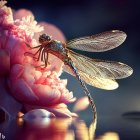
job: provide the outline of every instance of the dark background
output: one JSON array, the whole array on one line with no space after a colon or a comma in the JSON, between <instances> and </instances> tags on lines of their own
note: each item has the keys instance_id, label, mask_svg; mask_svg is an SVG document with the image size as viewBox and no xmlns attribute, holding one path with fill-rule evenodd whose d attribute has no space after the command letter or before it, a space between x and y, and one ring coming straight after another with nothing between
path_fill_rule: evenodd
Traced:
<instances>
[{"instance_id":1,"label":"dark background","mask_svg":"<svg viewBox=\"0 0 140 140\"><path fill-rule=\"evenodd\" d=\"M101 134L107 131L114 131L119 133L121 139L125 140L132 139L140 139L140 118L138 114L140 110L140 38L139 40L140 34L140 1L136 0L97 0L74 0L68 1L39 0L24 0L16 1L12 0L8 2L9 6L16 10L22 8L26 8L32 11L35 16L37 21L45 21L53 24L60 28L63 32L65 36L68 40L78 37L94 34L109 30L116 29L124 31L128 36L125 42L121 46L116 49L107 52L101 53L86 53L89 57L111 60L119 61L127 64L131 66L134 70L133 75L127 79L119 80L120 87L116 90L112 91L106 91L98 89L88 86L89 89L96 103L98 115L97 134ZM65 73L61 76L69 79L68 86L69 90L73 91L75 96L79 97L84 95L84 94L77 80ZM138 119L126 119L121 115L127 112L135 112ZM90 108L86 111L86 114L81 112L81 115L86 121L88 124L92 114Z\"/></svg>"}]
</instances>

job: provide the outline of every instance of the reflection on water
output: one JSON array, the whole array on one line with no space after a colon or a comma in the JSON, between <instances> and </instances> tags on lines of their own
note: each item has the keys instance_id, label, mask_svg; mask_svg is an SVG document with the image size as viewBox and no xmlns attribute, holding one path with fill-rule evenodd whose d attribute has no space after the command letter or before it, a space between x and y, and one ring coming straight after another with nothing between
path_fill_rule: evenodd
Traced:
<instances>
[{"instance_id":1,"label":"reflection on water","mask_svg":"<svg viewBox=\"0 0 140 140\"><path fill-rule=\"evenodd\" d=\"M27 122L26 122L21 118L20 118L16 120L6 121L0 124L1 128L3 128L1 132L2 133L5 135L6 139L7 140L119 140L119 137L117 133L112 132L108 132L101 136L96 137L95 135L96 125L97 123L95 119L91 124L88 128L86 124L83 120L77 119L70 119L72 118L64 119L65 118L60 119L52 118L45 124L46 121L44 121L44 124L40 123Z\"/></svg>"},{"instance_id":2,"label":"reflection on water","mask_svg":"<svg viewBox=\"0 0 140 140\"><path fill-rule=\"evenodd\" d=\"M136 111L131 111L133 112L127 112L123 114L122 113L123 118L132 120L136 121L140 121L140 112Z\"/></svg>"},{"instance_id":3,"label":"reflection on water","mask_svg":"<svg viewBox=\"0 0 140 140\"><path fill-rule=\"evenodd\" d=\"M70 119L50 119L50 122L45 124L47 125L46 126L41 124L42 125L37 124L39 125L32 123L25 123L27 122L22 123L22 128L23 128L21 132L17 135L16 139L19 140L43 140L47 139L54 140L74 140L74 135L73 131L69 130L69 125L70 125L72 120ZM21 120L19 120L18 124L21 126Z\"/></svg>"},{"instance_id":4,"label":"reflection on water","mask_svg":"<svg viewBox=\"0 0 140 140\"><path fill-rule=\"evenodd\" d=\"M18 135L16 138L17 139L24 140L28 139L29 140L43 140L47 138L47 139L54 140L76 140L74 139L81 140L93 140L93 136L91 139L89 136L89 130L86 125L84 121L73 119L56 119L54 118L49 120L51 121L45 125L38 125L30 123L22 123L22 127L24 127L24 129ZM21 126L21 120L19 120L18 124ZM94 129L94 131L92 133L96 131Z\"/></svg>"},{"instance_id":5,"label":"reflection on water","mask_svg":"<svg viewBox=\"0 0 140 140\"><path fill-rule=\"evenodd\" d=\"M108 132L96 139L97 140L120 140L119 137L119 135L117 133L113 132Z\"/></svg>"}]
</instances>

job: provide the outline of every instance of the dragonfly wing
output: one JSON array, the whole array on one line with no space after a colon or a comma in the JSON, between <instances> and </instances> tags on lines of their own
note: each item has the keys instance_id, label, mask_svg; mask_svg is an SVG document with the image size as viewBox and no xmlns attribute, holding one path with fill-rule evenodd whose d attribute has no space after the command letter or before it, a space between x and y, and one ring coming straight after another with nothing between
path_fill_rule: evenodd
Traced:
<instances>
[{"instance_id":1,"label":"dragonfly wing","mask_svg":"<svg viewBox=\"0 0 140 140\"><path fill-rule=\"evenodd\" d=\"M71 40L67 42L67 47L70 48L71 48L84 51L93 52L101 52L109 50L117 47L122 44L125 40L126 38L126 34L124 32L117 30L111 30L113 31L109 31L98 34L92 36L88 36L75 39Z\"/></svg>"},{"instance_id":2,"label":"dragonfly wing","mask_svg":"<svg viewBox=\"0 0 140 140\"><path fill-rule=\"evenodd\" d=\"M80 71L87 74L92 77L95 77L107 79L120 79L125 78L131 75L133 71L132 68L125 64L118 62L112 61L108 61L96 59L92 59L88 57L78 54L72 51L70 51L69 56L72 60L74 64L78 71Z\"/></svg>"},{"instance_id":3,"label":"dragonfly wing","mask_svg":"<svg viewBox=\"0 0 140 140\"><path fill-rule=\"evenodd\" d=\"M97 88L108 90L113 90L117 88L118 88L118 83L114 80L110 79L106 79L92 76L90 76L87 74L81 71L78 71L79 74L82 80L86 82L88 84ZM64 65L64 71L74 76L75 76L75 75L72 70L68 65Z\"/></svg>"},{"instance_id":4,"label":"dragonfly wing","mask_svg":"<svg viewBox=\"0 0 140 140\"><path fill-rule=\"evenodd\" d=\"M87 83L88 84L97 88L108 90L113 90L117 88L118 88L118 83L114 80L110 79L106 79L97 77L90 76L87 74L80 71L79 72L79 73L81 77L81 79Z\"/></svg>"}]
</instances>

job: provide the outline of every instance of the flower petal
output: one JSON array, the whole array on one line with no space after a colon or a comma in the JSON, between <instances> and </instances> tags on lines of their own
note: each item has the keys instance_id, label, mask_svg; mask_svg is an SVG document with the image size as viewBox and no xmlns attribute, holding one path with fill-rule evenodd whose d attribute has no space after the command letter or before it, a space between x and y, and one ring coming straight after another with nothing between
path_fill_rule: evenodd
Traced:
<instances>
[{"instance_id":1,"label":"flower petal","mask_svg":"<svg viewBox=\"0 0 140 140\"><path fill-rule=\"evenodd\" d=\"M1 49L0 50L0 76L4 76L9 73L10 69L10 58L8 54L5 50Z\"/></svg>"},{"instance_id":2,"label":"flower petal","mask_svg":"<svg viewBox=\"0 0 140 140\"><path fill-rule=\"evenodd\" d=\"M69 111L66 104L62 103L54 105L48 107L42 106L34 106L26 104L24 105L27 111L29 111L35 109L41 109L39 108L45 109L50 112L52 113L57 117L64 118L68 118L77 117L79 116L75 113Z\"/></svg>"},{"instance_id":3,"label":"flower petal","mask_svg":"<svg viewBox=\"0 0 140 140\"><path fill-rule=\"evenodd\" d=\"M10 79L12 80L15 80L21 76L23 74L24 68L23 66L19 64L16 64L12 67L11 65L10 77L11 75Z\"/></svg>"},{"instance_id":4,"label":"flower petal","mask_svg":"<svg viewBox=\"0 0 140 140\"><path fill-rule=\"evenodd\" d=\"M48 108L57 114L57 116L65 116L69 117L76 116L76 114L69 111L65 103L73 102L76 98L73 98L73 94L66 89L67 82L58 78L62 72L62 67L64 64L60 59L50 54L48 60L50 65L46 68L39 67L44 62L38 61L34 58L34 53L38 50L34 49L31 49L27 44L31 45L32 48L38 45L38 42L39 32L43 33L45 32L53 36L53 38L64 42L65 38L63 34L56 26L46 23L41 23L38 25L34 18L33 14L31 12L24 9L15 12L14 19L13 18L13 14L11 8L4 6L4 2L0 1L0 24L1 22L0 31L0 48L6 50L10 56L6 58L6 62L10 61L9 63L9 67L7 65L1 64L3 68L0 69L8 68L9 77L5 77L8 79L9 88L12 92L10 94L24 105L37 106L45 109ZM32 56L24 56L25 52L31 52ZM0 56L1 60L4 60L3 55L1 51ZM61 103L64 104L63 107L57 106ZM42 25L46 29L43 31ZM37 36L37 40L33 37Z\"/></svg>"},{"instance_id":5,"label":"flower petal","mask_svg":"<svg viewBox=\"0 0 140 140\"><path fill-rule=\"evenodd\" d=\"M54 40L58 40L63 42L67 41L66 40L63 33L61 32L59 28L52 24L45 22L41 22L38 24L44 27L44 31L41 32L41 34L44 33L49 34L47 35L51 35ZM37 41L38 39L40 34L36 35L35 37Z\"/></svg>"},{"instance_id":6,"label":"flower petal","mask_svg":"<svg viewBox=\"0 0 140 140\"><path fill-rule=\"evenodd\" d=\"M39 99L38 103L36 102L37 105L45 106L52 105L58 103L59 103L59 99L61 95L60 91L56 89L52 89L50 86L46 85L45 85L37 84L39 85L35 85L32 87L35 94Z\"/></svg>"},{"instance_id":7,"label":"flower petal","mask_svg":"<svg viewBox=\"0 0 140 140\"><path fill-rule=\"evenodd\" d=\"M55 106L51 106L50 108L47 108L47 110L53 113L53 115L54 113L56 117L60 117L69 118L73 117L77 117L79 116L75 113L70 112L67 107L67 105L63 104L59 104Z\"/></svg>"},{"instance_id":8,"label":"flower petal","mask_svg":"<svg viewBox=\"0 0 140 140\"><path fill-rule=\"evenodd\" d=\"M89 105L89 101L87 96L85 96L81 98L77 100L77 101L73 109L74 111L78 111L85 110Z\"/></svg>"},{"instance_id":9,"label":"flower petal","mask_svg":"<svg viewBox=\"0 0 140 140\"><path fill-rule=\"evenodd\" d=\"M30 10L24 9L18 9L20 10L15 11L13 17L14 15L14 20L17 19L22 19L23 17L32 16L33 16L33 14Z\"/></svg>"},{"instance_id":10,"label":"flower petal","mask_svg":"<svg viewBox=\"0 0 140 140\"><path fill-rule=\"evenodd\" d=\"M22 79L20 79L16 80L14 83L13 82L11 86L13 87L12 90L13 93L12 93L15 98L23 102L24 101L25 102L29 102L27 103L31 102L32 103L34 101L38 101L38 97L34 94L30 86Z\"/></svg>"},{"instance_id":11,"label":"flower petal","mask_svg":"<svg viewBox=\"0 0 140 140\"><path fill-rule=\"evenodd\" d=\"M15 118L17 114L21 109L22 108L22 104L15 100L15 98L14 98L10 95L10 91L8 90L6 81L4 77L2 78L1 76L0 81L0 92L1 90L0 95L0 108L4 110L8 115L9 118Z\"/></svg>"}]
</instances>

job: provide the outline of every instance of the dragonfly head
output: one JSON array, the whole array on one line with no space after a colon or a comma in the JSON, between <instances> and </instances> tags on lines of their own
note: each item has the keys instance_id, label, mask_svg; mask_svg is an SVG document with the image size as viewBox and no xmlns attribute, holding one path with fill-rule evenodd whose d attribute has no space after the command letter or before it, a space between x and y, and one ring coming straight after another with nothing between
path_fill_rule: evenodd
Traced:
<instances>
[{"instance_id":1,"label":"dragonfly head","mask_svg":"<svg viewBox=\"0 0 140 140\"><path fill-rule=\"evenodd\" d=\"M39 41L40 44L45 44L49 43L52 39L52 37L46 34L42 34L41 36L40 34Z\"/></svg>"}]
</instances>

